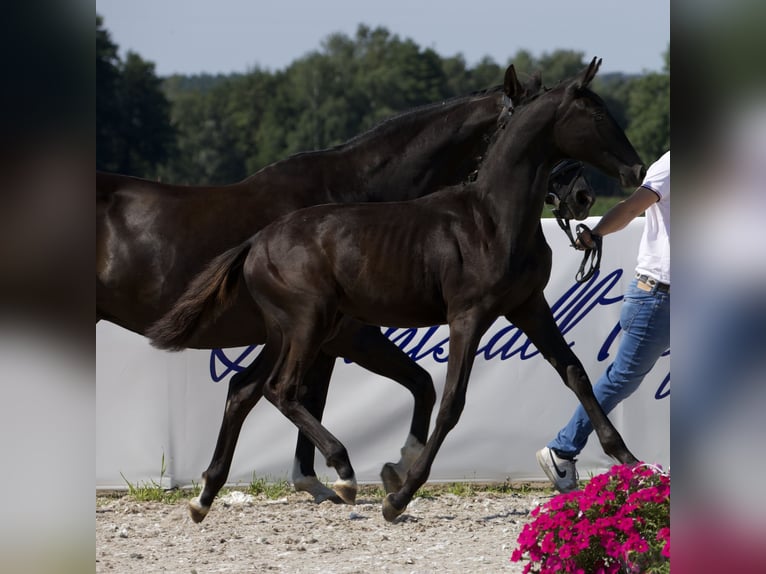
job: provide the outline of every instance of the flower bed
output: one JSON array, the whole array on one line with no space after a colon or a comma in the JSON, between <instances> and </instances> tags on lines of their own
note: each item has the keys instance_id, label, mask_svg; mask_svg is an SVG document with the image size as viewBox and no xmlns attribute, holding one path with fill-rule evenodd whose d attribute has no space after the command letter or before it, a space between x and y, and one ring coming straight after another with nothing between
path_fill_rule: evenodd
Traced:
<instances>
[{"instance_id":1,"label":"flower bed","mask_svg":"<svg viewBox=\"0 0 766 574\"><path fill-rule=\"evenodd\" d=\"M670 474L652 465L615 465L606 473L593 477L582 490L558 495L532 511L533 522L526 524L518 538L518 547L510 557L513 562L528 560L523 572L546 574L569 573L582 574L643 573L669 573L670 543Z\"/></svg>"}]
</instances>

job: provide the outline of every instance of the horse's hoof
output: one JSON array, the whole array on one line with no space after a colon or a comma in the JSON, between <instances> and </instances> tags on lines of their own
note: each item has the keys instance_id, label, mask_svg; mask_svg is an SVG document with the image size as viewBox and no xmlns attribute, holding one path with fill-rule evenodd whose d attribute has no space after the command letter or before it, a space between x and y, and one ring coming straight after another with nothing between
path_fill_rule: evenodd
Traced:
<instances>
[{"instance_id":1,"label":"horse's hoof","mask_svg":"<svg viewBox=\"0 0 766 574\"><path fill-rule=\"evenodd\" d=\"M380 474L386 494L394 493L401 489L402 485L402 480L396 471L394 463L386 463L383 467Z\"/></svg>"},{"instance_id":2,"label":"horse's hoof","mask_svg":"<svg viewBox=\"0 0 766 574\"><path fill-rule=\"evenodd\" d=\"M355 479L346 480L340 479L333 484L333 489L342 501L350 505L354 506L357 492L357 483Z\"/></svg>"},{"instance_id":3,"label":"horse's hoof","mask_svg":"<svg viewBox=\"0 0 766 574\"><path fill-rule=\"evenodd\" d=\"M626 450L626 452L614 457L622 464L629 465L633 465L638 463L639 461L631 452Z\"/></svg>"},{"instance_id":4,"label":"horse's hoof","mask_svg":"<svg viewBox=\"0 0 766 574\"><path fill-rule=\"evenodd\" d=\"M206 507L201 504L198 496L189 501L188 506L190 516L194 523L200 523L205 517L209 511L211 507Z\"/></svg>"},{"instance_id":5,"label":"horse's hoof","mask_svg":"<svg viewBox=\"0 0 766 574\"><path fill-rule=\"evenodd\" d=\"M326 492L323 491L321 494L317 493L314 494L314 502L317 504L321 504L322 502L329 501L335 504L345 504L345 501L334 491L330 489L326 489Z\"/></svg>"},{"instance_id":6,"label":"horse's hoof","mask_svg":"<svg viewBox=\"0 0 766 574\"><path fill-rule=\"evenodd\" d=\"M405 511L406 505L400 508L395 505L394 498L394 494L392 493L386 496L383 501L382 507L382 511L384 519L389 522L392 522Z\"/></svg>"},{"instance_id":7,"label":"horse's hoof","mask_svg":"<svg viewBox=\"0 0 766 574\"><path fill-rule=\"evenodd\" d=\"M312 496L316 504L320 504L325 501L330 501L337 504L343 504L344 502L335 491L322 484L315 476L301 477L293 480L294 489L298 492L306 492Z\"/></svg>"}]
</instances>

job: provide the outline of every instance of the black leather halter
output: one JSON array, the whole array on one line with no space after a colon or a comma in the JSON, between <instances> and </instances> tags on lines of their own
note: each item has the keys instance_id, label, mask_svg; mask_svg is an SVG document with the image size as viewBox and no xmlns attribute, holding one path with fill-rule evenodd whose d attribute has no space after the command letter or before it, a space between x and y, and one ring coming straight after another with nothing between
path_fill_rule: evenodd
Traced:
<instances>
[{"instance_id":1,"label":"black leather halter","mask_svg":"<svg viewBox=\"0 0 766 574\"><path fill-rule=\"evenodd\" d=\"M563 160L554 167L549 178L549 188L547 202L553 206L552 212L559 226L567 235L573 248L576 248L576 241L584 230L592 231L584 224L578 224L575 231L577 236L572 233L570 219L562 216L560 206L565 203L573 191L575 183L582 173L583 169L583 163L575 160ZM595 247L585 247L584 256L576 276L576 282L582 283L590 279L600 267L602 248L602 237L591 234ZM563 177L571 177L570 182L563 195L559 197L552 182ZM586 272L586 266L589 262L589 267Z\"/></svg>"}]
</instances>

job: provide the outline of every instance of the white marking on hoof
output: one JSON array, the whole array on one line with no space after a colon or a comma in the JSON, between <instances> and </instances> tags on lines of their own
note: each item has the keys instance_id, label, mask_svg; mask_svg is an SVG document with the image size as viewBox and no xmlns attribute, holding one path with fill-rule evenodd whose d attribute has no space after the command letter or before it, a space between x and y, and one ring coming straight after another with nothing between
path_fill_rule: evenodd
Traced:
<instances>
[{"instance_id":1,"label":"white marking on hoof","mask_svg":"<svg viewBox=\"0 0 766 574\"><path fill-rule=\"evenodd\" d=\"M191 499L188 504L190 516L195 523L198 523L202 521L208 513L211 507L206 507L201 504L199 496L195 498Z\"/></svg>"},{"instance_id":2,"label":"white marking on hoof","mask_svg":"<svg viewBox=\"0 0 766 574\"><path fill-rule=\"evenodd\" d=\"M296 491L309 493L314 498L314 502L319 504L327 500L337 503L343 502L335 491L326 486L319 481L316 476L305 476L301 473L299 463L295 459L292 470L292 477L293 485Z\"/></svg>"},{"instance_id":3,"label":"white marking on hoof","mask_svg":"<svg viewBox=\"0 0 766 574\"><path fill-rule=\"evenodd\" d=\"M384 467L381 473L385 485L387 481L386 474L393 470L399 478L400 484L404 482L409 470L420 455L425 446L412 435L409 435L404 445L400 451L401 457L398 463L387 463ZM400 489L397 486L394 491Z\"/></svg>"},{"instance_id":4,"label":"white marking on hoof","mask_svg":"<svg viewBox=\"0 0 766 574\"><path fill-rule=\"evenodd\" d=\"M338 479L333 485L333 489L342 500L348 504L354 505L358 488L356 479L353 478L348 480Z\"/></svg>"}]
</instances>

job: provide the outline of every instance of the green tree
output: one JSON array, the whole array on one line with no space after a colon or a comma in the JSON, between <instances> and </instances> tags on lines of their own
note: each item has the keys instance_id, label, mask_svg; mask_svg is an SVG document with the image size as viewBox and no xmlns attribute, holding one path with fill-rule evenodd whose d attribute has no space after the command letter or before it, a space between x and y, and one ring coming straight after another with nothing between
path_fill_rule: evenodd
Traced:
<instances>
[{"instance_id":1,"label":"green tree","mask_svg":"<svg viewBox=\"0 0 766 574\"><path fill-rule=\"evenodd\" d=\"M557 49L550 53L544 53L538 60L539 69L542 71L544 83L549 86L552 86L564 79L574 76L585 68L586 64L584 57L584 53L580 51Z\"/></svg>"},{"instance_id":2,"label":"green tree","mask_svg":"<svg viewBox=\"0 0 766 574\"><path fill-rule=\"evenodd\" d=\"M167 160L175 141L175 132L170 123L170 104L161 89L161 80L156 76L154 64L143 60L137 53L129 52L122 66L121 75L118 84L118 100L121 106L122 120L120 133L122 144L120 151L120 172L125 173L154 177L158 166Z\"/></svg>"},{"instance_id":3,"label":"green tree","mask_svg":"<svg viewBox=\"0 0 766 574\"><path fill-rule=\"evenodd\" d=\"M402 39L383 28L360 26L353 37L342 33L329 35L317 50L293 62L286 69L273 72L256 69L245 74L182 76L166 78L163 88L172 101L172 123L177 131L177 150L161 168L162 178L181 183L220 183L240 180L266 165L297 152L327 148L354 137L385 118L420 105L501 84L505 69L487 56L470 68L461 54L443 59L431 49L423 49L410 39ZM615 73L598 75L594 86L648 163L650 152L663 138L663 124L655 118L668 110L667 105L651 100L650 78ZM540 70L545 84L551 87L563 78L581 71L586 65L581 52L560 49L537 57L521 49L510 60L522 77ZM618 194L622 192L615 180L593 171L591 176L599 195Z\"/></svg>"},{"instance_id":4,"label":"green tree","mask_svg":"<svg viewBox=\"0 0 766 574\"><path fill-rule=\"evenodd\" d=\"M117 171L119 165L118 154L118 142L122 117L117 99L118 85L120 74L120 63L117 46L112 41L108 32L103 26L103 19L97 15L96 46L96 162L97 168Z\"/></svg>"},{"instance_id":5,"label":"green tree","mask_svg":"<svg viewBox=\"0 0 766 574\"><path fill-rule=\"evenodd\" d=\"M670 82L669 49L665 55L665 69L659 73L650 73L634 79L629 87L627 110L629 125L626 133L641 157L648 166L670 148Z\"/></svg>"},{"instance_id":6,"label":"green tree","mask_svg":"<svg viewBox=\"0 0 766 574\"><path fill-rule=\"evenodd\" d=\"M96 104L97 168L129 174L155 178L159 171L159 166L168 159L175 142L175 133L170 122L170 104L161 89L161 81L156 75L153 63L145 61L137 54L129 52L124 63L119 57L117 47L104 27L102 17L96 16Z\"/></svg>"}]
</instances>

